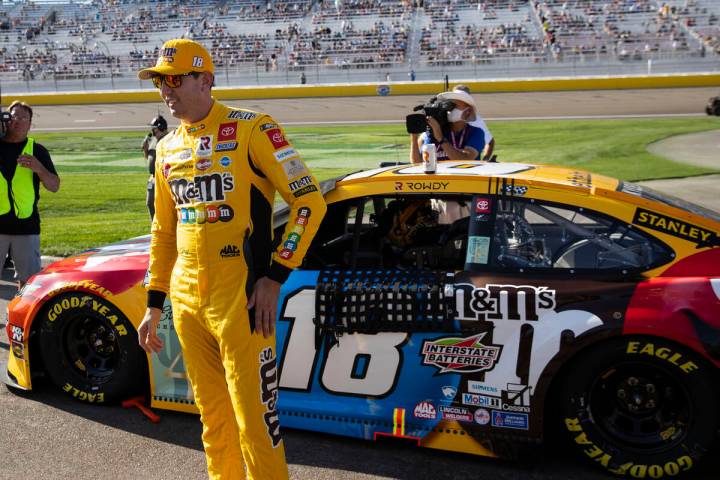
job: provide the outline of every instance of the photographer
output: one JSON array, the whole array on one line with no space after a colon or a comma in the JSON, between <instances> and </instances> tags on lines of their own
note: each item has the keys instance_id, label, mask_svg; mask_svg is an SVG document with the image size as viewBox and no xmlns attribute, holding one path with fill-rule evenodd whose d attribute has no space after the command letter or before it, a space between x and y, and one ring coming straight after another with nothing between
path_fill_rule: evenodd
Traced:
<instances>
[{"instance_id":1,"label":"photographer","mask_svg":"<svg viewBox=\"0 0 720 480\"><path fill-rule=\"evenodd\" d=\"M485 148L481 156L481 160L495 162L497 157L492 155L495 147L495 139L481 116L476 110L476 119L468 123L472 126L483 130L485 137ZM463 84L454 86L453 91L461 91L470 94L470 90L469 87Z\"/></svg>"},{"instance_id":2,"label":"photographer","mask_svg":"<svg viewBox=\"0 0 720 480\"><path fill-rule=\"evenodd\" d=\"M0 143L0 189L3 193L0 197L0 259L4 260L9 249L16 269L16 277L21 288L30 277L41 270L40 245L40 218L38 209L39 187L41 183L49 192L58 192L60 181L47 150L28 135L31 125L33 110L29 105L23 102L15 101L9 107L9 117L3 113Z\"/></svg>"},{"instance_id":3,"label":"photographer","mask_svg":"<svg viewBox=\"0 0 720 480\"><path fill-rule=\"evenodd\" d=\"M477 117L475 101L471 95L462 91L451 91L442 93L425 105L418 108L423 110L426 116L425 121L425 132L420 134L417 122L411 120L412 114L408 119L408 130L411 135L411 148L410 159L412 163L422 163L420 150L428 135L431 135L430 142L434 144L437 152L437 160L478 160L485 147L485 136L482 129L471 126L468 122L474 121Z\"/></svg>"},{"instance_id":4,"label":"photographer","mask_svg":"<svg viewBox=\"0 0 720 480\"><path fill-rule=\"evenodd\" d=\"M144 139L142 144L142 148L150 176L147 183L146 204L150 215L151 223L154 216L154 199L155 183L154 179L156 152L156 148L157 142L165 136L168 132L168 127L167 122L160 114L150 122L151 130Z\"/></svg>"}]
</instances>

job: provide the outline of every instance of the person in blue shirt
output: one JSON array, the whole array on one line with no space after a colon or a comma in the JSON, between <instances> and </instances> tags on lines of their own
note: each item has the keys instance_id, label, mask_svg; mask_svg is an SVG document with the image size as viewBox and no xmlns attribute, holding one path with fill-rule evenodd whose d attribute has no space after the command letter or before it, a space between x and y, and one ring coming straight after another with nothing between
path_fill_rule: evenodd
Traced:
<instances>
[{"instance_id":1,"label":"person in blue shirt","mask_svg":"<svg viewBox=\"0 0 720 480\"><path fill-rule=\"evenodd\" d=\"M451 100L454 104L455 108L448 113L449 131L443 132L437 120L428 116L427 121L433 133L433 138L437 151L437 160L478 160L485 147L485 135L483 130L468 124L477 118L476 104L472 96L464 91L452 91L439 94L436 100ZM412 163L422 163L420 151L428 132L421 134L411 134L411 148L410 159Z\"/></svg>"}]
</instances>

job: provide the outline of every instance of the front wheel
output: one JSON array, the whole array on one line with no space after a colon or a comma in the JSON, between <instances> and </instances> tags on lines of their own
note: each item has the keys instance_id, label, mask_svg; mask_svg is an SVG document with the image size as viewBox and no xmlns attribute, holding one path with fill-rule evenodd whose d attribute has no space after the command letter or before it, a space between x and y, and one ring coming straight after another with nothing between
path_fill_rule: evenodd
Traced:
<instances>
[{"instance_id":1,"label":"front wheel","mask_svg":"<svg viewBox=\"0 0 720 480\"><path fill-rule=\"evenodd\" d=\"M50 379L67 394L85 403L112 403L133 395L144 387L147 376L147 364L145 355L138 345L137 334L132 324L120 310L105 299L81 292L61 294L49 301L44 311L38 341L41 356Z\"/></svg>"},{"instance_id":2,"label":"front wheel","mask_svg":"<svg viewBox=\"0 0 720 480\"><path fill-rule=\"evenodd\" d=\"M577 451L612 473L633 478L658 478L671 477L691 470L704 455L713 447L720 424L718 387L713 383L716 377L713 368L698 355L671 342L659 338L625 337L610 342L584 354L576 359L563 380L558 398L561 415L561 428Z\"/></svg>"}]
</instances>

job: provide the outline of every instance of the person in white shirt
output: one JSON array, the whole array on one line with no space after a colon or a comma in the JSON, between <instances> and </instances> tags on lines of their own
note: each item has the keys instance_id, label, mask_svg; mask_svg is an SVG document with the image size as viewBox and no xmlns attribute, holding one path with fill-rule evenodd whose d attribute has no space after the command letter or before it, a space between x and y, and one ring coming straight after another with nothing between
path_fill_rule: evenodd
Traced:
<instances>
[{"instance_id":1,"label":"person in white shirt","mask_svg":"<svg viewBox=\"0 0 720 480\"><path fill-rule=\"evenodd\" d=\"M475 120L468 122L471 126L479 128L484 131L485 143L485 147L480 158L481 160L488 161L495 161L496 156L493 156L493 153L495 145L495 141L485 122L476 109L476 116ZM461 84L454 86L453 91L461 91L470 94L470 90L468 86Z\"/></svg>"}]
</instances>

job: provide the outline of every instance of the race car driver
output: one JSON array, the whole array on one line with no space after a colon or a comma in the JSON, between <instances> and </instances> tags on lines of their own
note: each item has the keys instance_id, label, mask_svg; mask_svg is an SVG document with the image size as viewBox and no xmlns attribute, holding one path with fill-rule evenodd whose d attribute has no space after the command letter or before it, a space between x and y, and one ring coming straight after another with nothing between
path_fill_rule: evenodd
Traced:
<instances>
[{"instance_id":1,"label":"race car driver","mask_svg":"<svg viewBox=\"0 0 720 480\"><path fill-rule=\"evenodd\" d=\"M204 46L185 38L165 42L155 66L138 72L139 79L152 79L173 116L181 120L181 126L158 142L156 166L156 212L152 227L147 310L138 331L140 345L148 352L161 351L163 343L156 333L166 293L170 295L175 327L180 341L190 382L203 424L203 439L210 478L243 478L262 479L285 479L288 475L277 412L278 382L274 325L280 287L295 266L299 265L327 209L318 184L278 125L269 115L246 110L229 108L213 99L214 65ZM290 206L290 217L277 250L272 251L272 207L276 189Z\"/></svg>"}]
</instances>

